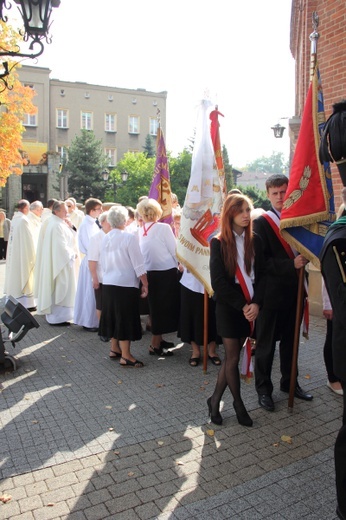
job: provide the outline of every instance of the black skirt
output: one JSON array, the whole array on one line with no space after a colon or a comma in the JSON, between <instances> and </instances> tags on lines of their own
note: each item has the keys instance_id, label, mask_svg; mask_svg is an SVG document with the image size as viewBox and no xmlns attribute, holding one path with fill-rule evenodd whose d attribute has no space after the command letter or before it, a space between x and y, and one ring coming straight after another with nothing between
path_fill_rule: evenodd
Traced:
<instances>
[{"instance_id":1,"label":"black skirt","mask_svg":"<svg viewBox=\"0 0 346 520\"><path fill-rule=\"evenodd\" d=\"M250 335L250 323L246 319L242 311L240 311L229 305L216 301L216 323L217 333L223 338L244 338ZM236 289L242 292L240 285L236 284Z\"/></svg>"},{"instance_id":2,"label":"black skirt","mask_svg":"<svg viewBox=\"0 0 346 520\"><path fill-rule=\"evenodd\" d=\"M201 347L204 343L204 294L193 291L180 284L181 297L180 308L180 316L178 336L185 343L189 343L194 342ZM208 343L215 341L219 344L221 342L216 332L215 302L212 298L208 298Z\"/></svg>"},{"instance_id":3,"label":"black skirt","mask_svg":"<svg viewBox=\"0 0 346 520\"><path fill-rule=\"evenodd\" d=\"M98 289L94 289L96 305L96 310L101 311L102 311L102 283L100 283Z\"/></svg>"},{"instance_id":4,"label":"black skirt","mask_svg":"<svg viewBox=\"0 0 346 520\"><path fill-rule=\"evenodd\" d=\"M134 341L141 339L142 334L139 310L139 289L132 287L124 287L102 284L102 308L99 331L99 335L107 337L125 341L125 340Z\"/></svg>"},{"instance_id":5,"label":"black skirt","mask_svg":"<svg viewBox=\"0 0 346 520\"><path fill-rule=\"evenodd\" d=\"M178 270L175 268L163 271L148 271L147 274L149 287L148 290L148 298L151 321L151 331L153 335L158 335L177 331L178 327L180 300L180 291L178 279Z\"/></svg>"},{"instance_id":6,"label":"black skirt","mask_svg":"<svg viewBox=\"0 0 346 520\"><path fill-rule=\"evenodd\" d=\"M139 307L140 315L149 315L150 312L149 307L148 298L147 296L144 298L139 297ZM139 287L140 291L139 292L141 293L142 284L140 281L140 285Z\"/></svg>"}]
</instances>

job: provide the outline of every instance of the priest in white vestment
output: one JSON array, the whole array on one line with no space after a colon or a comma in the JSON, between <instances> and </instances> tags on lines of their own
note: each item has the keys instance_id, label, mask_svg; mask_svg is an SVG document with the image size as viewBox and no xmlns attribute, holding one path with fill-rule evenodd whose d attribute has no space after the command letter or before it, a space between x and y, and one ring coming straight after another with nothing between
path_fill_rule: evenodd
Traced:
<instances>
[{"instance_id":1,"label":"priest in white vestment","mask_svg":"<svg viewBox=\"0 0 346 520\"><path fill-rule=\"evenodd\" d=\"M67 208L64 201L58 201L53 204L52 215L45 224L44 231L41 235L37 255L36 284L35 293L38 297L37 304L37 314L46 315L47 322L52 325L69 325L73 317L73 311L75 299L77 280L78 254L76 241L77 235L70 226L67 217Z\"/></svg>"},{"instance_id":2,"label":"priest in white vestment","mask_svg":"<svg viewBox=\"0 0 346 520\"><path fill-rule=\"evenodd\" d=\"M86 330L93 332L98 332L99 320L96 311L96 303L92 277L89 269L87 255L90 239L94 235L99 232L100 229L96 221L102 211L102 202L94 198L90 198L85 203L86 214L78 231L78 240L79 250L81 254L85 255L80 266L78 281L74 312L74 323L81 326Z\"/></svg>"},{"instance_id":3,"label":"priest in white vestment","mask_svg":"<svg viewBox=\"0 0 346 520\"><path fill-rule=\"evenodd\" d=\"M33 291L34 283L34 270L36 255L35 246L31 227L27 216L29 212L30 204L27 200L22 199L17 203L18 210L12 219L7 251L6 264L5 284L4 291L7 297L12 296L18 300L23 306L30 310L35 310L35 303Z\"/></svg>"},{"instance_id":4,"label":"priest in white vestment","mask_svg":"<svg viewBox=\"0 0 346 520\"><path fill-rule=\"evenodd\" d=\"M43 210L41 217L42 223L44 223L48 217L49 218L52 214L52 208L55 201L56 203L57 199L52 198L47 201L47 207L44 207Z\"/></svg>"},{"instance_id":5,"label":"priest in white vestment","mask_svg":"<svg viewBox=\"0 0 346 520\"><path fill-rule=\"evenodd\" d=\"M42 222L41 216L43 212L43 205L41 201L35 201L30 204L30 210L28 214L28 217L32 232L34 241L35 251L37 248L38 240Z\"/></svg>"},{"instance_id":6,"label":"priest in white vestment","mask_svg":"<svg viewBox=\"0 0 346 520\"><path fill-rule=\"evenodd\" d=\"M68 215L73 224L76 227L77 231L80 227L83 221L85 216L83 212L77 208L75 199L74 198L70 198L65 201L68 211Z\"/></svg>"}]
</instances>

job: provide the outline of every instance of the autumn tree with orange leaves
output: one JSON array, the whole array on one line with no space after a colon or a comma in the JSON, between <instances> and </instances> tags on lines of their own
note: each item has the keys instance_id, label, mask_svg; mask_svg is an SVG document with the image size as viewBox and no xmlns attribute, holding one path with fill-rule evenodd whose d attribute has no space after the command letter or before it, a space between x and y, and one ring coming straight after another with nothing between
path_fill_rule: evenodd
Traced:
<instances>
[{"instance_id":1,"label":"autumn tree with orange leaves","mask_svg":"<svg viewBox=\"0 0 346 520\"><path fill-rule=\"evenodd\" d=\"M5 78L7 80L9 88L6 88L2 81L0 81L0 183L0 187L6 186L7 178L12 174L22 175L22 167L25 161L21 152L23 148L22 141L22 135L25 130L23 123L24 114L34 114L37 110L32 101L35 94L32 88L23 86L19 81L16 69L20 65L15 62L14 58L6 57L1 58L3 62L8 62L8 67L10 71L10 75ZM17 42L21 42L21 36L12 27L0 21L0 46L1 50L15 50Z\"/></svg>"}]
</instances>

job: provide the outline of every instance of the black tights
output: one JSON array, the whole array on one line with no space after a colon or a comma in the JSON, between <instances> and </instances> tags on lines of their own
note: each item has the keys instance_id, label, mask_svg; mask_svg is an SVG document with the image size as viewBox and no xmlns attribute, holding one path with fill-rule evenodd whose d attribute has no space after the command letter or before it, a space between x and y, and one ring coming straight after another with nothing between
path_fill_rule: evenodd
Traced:
<instances>
[{"instance_id":1,"label":"black tights","mask_svg":"<svg viewBox=\"0 0 346 520\"><path fill-rule=\"evenodd\" d=\"M228 385L233 397L235 406L242 404L242 401L240 391L240 385L239 362L241 346L242 344L240 340L236 338L222 338L225 353L224 360L220 369L213 395L211 397L211 403L213 411L219 411L219 407L221 399Z\"/></svg>"}]
</instances>

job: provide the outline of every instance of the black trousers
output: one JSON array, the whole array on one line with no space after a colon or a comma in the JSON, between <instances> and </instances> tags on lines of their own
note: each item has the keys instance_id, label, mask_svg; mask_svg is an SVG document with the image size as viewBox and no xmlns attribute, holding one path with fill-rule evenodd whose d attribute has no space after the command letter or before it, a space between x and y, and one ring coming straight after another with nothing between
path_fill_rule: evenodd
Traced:
<instances>
[{"instance_id":1,"label":"black trousers","mask_svg":"<svg viewBox=\"0 0 346 520\"><path fill-rule=\"evenodd\" d=\"M273 386L271 378L272 367L275 350L276 342L279 341L280 363L281 378L280 385L289 391L293 352L294 334L296 315L296 305L290 309L282 310L262 309L256 321L256 338L255 361L255 382L256 390L259 395L264 394L271 395L273 391Z\"/></svg>"},{"instance_id":2,"label":"black trousers","mask_svg":"<svg viewBox=\"0 0 346 520\"><path fill-rule=\"evenodd\" d=\"M346 517L346 380L341 382L344 391L343 402L343 423L341 428L336 439L334 450L335 470L336 484L337 498L338 506L342 514Z\"/></svg>"},{"instance_id":3,"label":"black trousers","mask_svg":"<svg viewBox=\"0 0 346 520\"><path fill-rule=\"evenodd\" d=\"M326 320L327 326L326 335L323 352L325 365L327 373L328 381L331 383L339 382L341 380L335 376L333 368L333 360L332 345L333 325L333 321L328 319Z\"/></svg>"},{"instance_id":4,"label":"black trousers","mask_svg":"<svg viewBox=\"0 0 346 520\"><path fill-rule=\"evenodd\" d=\"M5 259L6 259L7 247L7 241L4 240L4 238L0 238L0 260Z\"/></svg>"}]
</instances>

